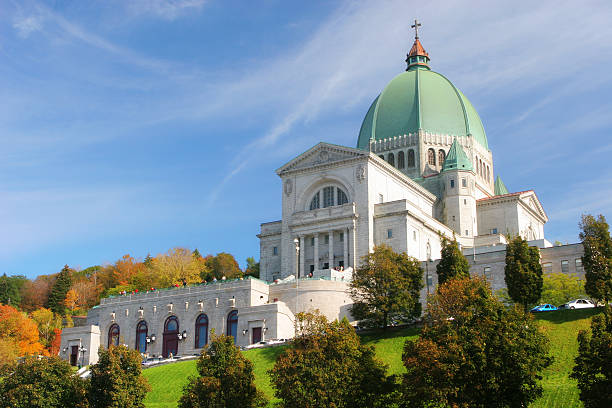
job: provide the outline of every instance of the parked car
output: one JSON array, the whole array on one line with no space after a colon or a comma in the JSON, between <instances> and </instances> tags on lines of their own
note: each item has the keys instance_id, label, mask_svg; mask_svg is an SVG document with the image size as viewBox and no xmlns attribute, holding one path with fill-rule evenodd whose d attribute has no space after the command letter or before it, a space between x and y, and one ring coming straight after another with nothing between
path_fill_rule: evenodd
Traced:
<instances>
[{"instance_id":1,"label":"parked car","mask_svg":"<svg viewBox=\"0 0 612 408\"><path fill-rule=\"evenodd\" d=\"M565 306L566 309L574 309L589 308L593 308L597 306L590 300L586 299L577 299L566 303Z\"/></svg>"},{"instance_id":2,"label":"parked car","mask_svg":"<svg viewBox=\"0 0 612 408\"><path fill-rule=\"evenodd\" d=\"M549 304L541 304L543 305L539 305L531 309L531 313L540 312L553 311L557 310L557 307L553 305Z\"/></svg>"}]
</instances>

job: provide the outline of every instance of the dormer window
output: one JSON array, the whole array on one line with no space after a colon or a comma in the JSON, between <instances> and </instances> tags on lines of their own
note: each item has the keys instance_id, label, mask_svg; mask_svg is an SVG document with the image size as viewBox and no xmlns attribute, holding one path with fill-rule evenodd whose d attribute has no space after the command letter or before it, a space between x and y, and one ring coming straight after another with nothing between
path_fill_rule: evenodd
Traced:
<instances>
[{"instance_id":1,"label":"dormer window","mask_svg":"<svg viewBox=\"0 0 612 408\"><path fill-rule=\"evenodd\" d=\"M342 205L348 203L348 199L346 193L341 189L337 187L332 186L328 186L316 192L311 200L309 207L310 210L314 210L320 208L325 208L330 207L336 205Z\"/></svg>"}]
</instances>

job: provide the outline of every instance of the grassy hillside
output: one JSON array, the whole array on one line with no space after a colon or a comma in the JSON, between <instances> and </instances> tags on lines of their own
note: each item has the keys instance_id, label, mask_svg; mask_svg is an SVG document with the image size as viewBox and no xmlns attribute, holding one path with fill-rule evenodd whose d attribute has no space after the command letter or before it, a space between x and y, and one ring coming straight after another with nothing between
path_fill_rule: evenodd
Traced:
<instances>
[{"instance_id":1,"label":"grassy hillside","mask_svg":"<svg viewBox=\"0 0 612 408\"><path fill-rule=\"evenodd\" d=\"M579 407L578 392L575 381L569 379L568 376L573 366L573 360L577 352L577 342L576 338L578 331L589 327L590 317L600 310L568 310L536 315L551 341L551 351L556 361L543 374L544 396L531 407L556 407ZM146 406L150 408L174 408L190 375L196 375L195 360L146 369L143 373L153 387L146 399ZM403 329L364 335L362 339L365 343L374 345L378 356L389 365L389 374L398 374L404 371L401 359L403 345L407 338L415 338L419 333L414 329ZM276 358L285 347L274 348L256 349L245 352L245 356L254 362L257 387L267 394L269 398L273 399L273 390L266 373L273 365Z\"/></svg>"}]
</instances>

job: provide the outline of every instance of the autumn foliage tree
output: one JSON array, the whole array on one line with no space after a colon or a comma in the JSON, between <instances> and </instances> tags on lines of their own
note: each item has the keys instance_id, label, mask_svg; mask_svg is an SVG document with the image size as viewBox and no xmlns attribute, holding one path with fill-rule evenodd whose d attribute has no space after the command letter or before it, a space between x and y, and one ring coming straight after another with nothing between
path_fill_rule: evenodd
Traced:
<instances>
[{"instance_id":1,"label":"autumn foliage tree","mask_svg":"<svg viewBox=\"0 0 612 408\"><path fill-rule=\"evenodd\" d=\"M520 236L516 236L506 245L505 266L505 281L510 298L515 302L523 306L524 310L527 311L530 305L537 303L542 295L543 281L543 276L542 267L540 261L540 253L537 247L528 245L527 241Z\"/></svg>"},{"instance_id":2,"label":"autumn foliage tree","mask_svg":"<svg viewBox=\"0 0 612 408\"><path fill-rule=\"evenodd\" d=\"M41 343L48 349L50 350L54 339L56 335L56 329L61 331L62 325L62 320L61 316L53 313L50 309L41 308L29 314L31 318L37 325Z\"/></svg>"},{"instance_id":3,"label":"autumn foliage tree","mask_svg":"<svg viewBox=\"0 0 612 408\"><path fill-rule=\"evenodd\" d=\"M262 393L258 391L254 383L253 363L244 357L239 349L235 346L233 337L224 335L218 336L213 334L211 342L202 352L197 362L198 377L190 377L189 382L184 388L178 404L179 408L251 408L267 406L267 402Z\"/></svg>"},{"instance_id":4,"label":"autumn foliage tree","mask_svg":"<svg viewBox=\"0 0 612 408\"><path fill-rule=\"evenodd\" d=\"M352 315L364 325L380 327L387 327L391 319L406 320L421 314L421 307L419 297L420 291L423 287L423 272L418 261L408 256L404 253L398 254L386 245L380 245L362 259L362 264L355 270L350 286L350 293L354 303L351 308Z\"/></svg>"},{"instance_id":5,"label":"autumn foliage tree","mask_svg":"<svg viewBox=\"0 0 612 408\"><path fill-rule=\"evenodd\" d=\"M0 339L2 339L8 344L13 343L17 348L17 353L19 356L32 355L37 355L43 353L44 347L39 341L39 335L38 328L35 322L23 313L12 307L7 305L0 305Z\"/></svg>"},{"instance_id":6,"label":"autumn foliage tree","mask_svg":"<svg viewBox=\"0 0 612 408\"><path fill-rule=\"evenodd\" d=\"M362 345L353 327L346 320L329 323L321 314L298 313L296 330L298 334L292 341L290 346L278 357L273 369L269 373L275 388L275 396L281 399L280 407L310 408L327 407L343 408L356 407L389 407L394 399L395 378L386 376L386 366L376 358L373 346Z\"/></svg>"},{"instance_id":7,"label":"autumn foliage tree","mask_svg":"<svg viewBox=\"0 0 612 408\"><path fill-rule=\"evenodd\" d=\"M404 407L526 407L543 393L539 383L541 371L552 362L548 354L549 346L547 337L539 329L537 322L519 307L508 309L493 296L486 280L479 278L454 279L439 287L437 293L430 299L424 319L424 326L419 337L406 341L402 358L407 371L403 381Z\"/></svg>"},{"instance_id":8,"label":"autumn foliage tree","mask_svg":"<svg viewBox=\"0 0 612 408\"><path fill-rule=\"evenodd\" d=\"M461 278L470 277L469 273L470 267L468 261L462 253L455 238L450 240L442 236L441 239L441 258L436 267L436 271L438 275L438 284L442 285L449 280L455 278Z\"/></svg>"},{"instance_id":9,"label":"autumn foliage tree","mask_svg":"<svg viewBox=\"0 0 612 408\"><path fill-rule=\"evenodd\" d=\"M242 272L237 261L235 260L234 256L228 253L221 252L213 256L206 257L206 263L210 271L211 277L219 279L225 277L228 279L234 279L242 276Z\"/></svg>"}]
</instances>

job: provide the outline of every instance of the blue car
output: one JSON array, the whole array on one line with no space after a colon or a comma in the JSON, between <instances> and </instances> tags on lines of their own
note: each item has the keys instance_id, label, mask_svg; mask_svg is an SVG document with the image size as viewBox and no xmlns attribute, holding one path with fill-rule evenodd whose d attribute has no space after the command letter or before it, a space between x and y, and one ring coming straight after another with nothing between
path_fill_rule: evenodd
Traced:
<instances>
[{"instance_id":1,"label":"blue car","mask_svg":"<svg viewBox=\"0 0 612 408\"><path fill-rule=\"evenodd\" d=\"M544 304L536 306L532 309L531 310L532 313L539 312L553 311L557 310L557 307L553 305L549 304Z\"/></svg>"}]
</instances>

